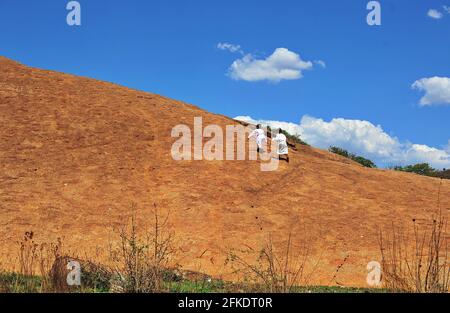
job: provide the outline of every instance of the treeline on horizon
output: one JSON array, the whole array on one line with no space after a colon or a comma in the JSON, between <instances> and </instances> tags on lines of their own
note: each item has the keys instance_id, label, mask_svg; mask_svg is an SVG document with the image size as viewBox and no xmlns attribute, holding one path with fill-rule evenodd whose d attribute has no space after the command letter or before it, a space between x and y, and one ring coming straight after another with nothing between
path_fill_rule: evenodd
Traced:
<instances>
[{"instance_id":1,"label":"treeline on horizon","mask_svg":"<svg viewBox=\"0 0 450 313\"><path fill-rule=\"evenodd\" d=\"M445 179L450 179L450 169L446 169L440 170L433 168L430 164L426 163L420 163L416 164L404 166L397 165L388 167L388 169L398 171L413 173L420 175ZM372 161L368 159L350 152L342 148L335 146L331 146L328 150L331 152L352 160L360 164L365 167L372 168L377 168L377 165ZM300 135L293 135L285 130L281 129L281 132L286 135L288 141L294 144L299 144L309 146L309 144L301 139ZM267 126L268 130L271 131L271 127Z\"/></svg>"},{"instance_id":2,"label":"treeline on horizon","mask_svg":"<svg viewBox=\"0 0 450 313\"><path fill-rule=\"evenodd\" d=\"M399 171L413 173L420 175L439 178L446 179L450 179L450 169L437 170L431 166L427 163L418 163L418 164L403 166L390 166L389 169ZM335 146L331 146L329 149L330 152L337 154L350 159L366 167L371 168L377 168L376 164L372 161L363 157L351 153L344 149Z\"/></svg>"}]
</instances>

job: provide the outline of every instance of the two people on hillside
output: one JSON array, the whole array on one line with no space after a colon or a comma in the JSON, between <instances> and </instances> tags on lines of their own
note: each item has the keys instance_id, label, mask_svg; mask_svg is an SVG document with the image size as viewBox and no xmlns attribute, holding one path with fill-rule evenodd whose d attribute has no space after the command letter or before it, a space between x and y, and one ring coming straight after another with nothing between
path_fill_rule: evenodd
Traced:
<instances>
[{"instance_id":1,"label":"two people on hillside","mask_svg":"<svg viewBox=\"0 0 450 313\"><path fill-rule=\"evenodd\" d=\"M277 146L277 155L280 160L284 160L289 163L288 146L286 137L283 133L282 128L278 128L278 134L271 140L276 142ZM261 129L261 125L259 123L256 127L256 129L251 132L248 138L255 138L257 145L257 152L260 153L264 152L264 147L266 146L267 138L263 129Z\"/></svg>"}]
</instances>

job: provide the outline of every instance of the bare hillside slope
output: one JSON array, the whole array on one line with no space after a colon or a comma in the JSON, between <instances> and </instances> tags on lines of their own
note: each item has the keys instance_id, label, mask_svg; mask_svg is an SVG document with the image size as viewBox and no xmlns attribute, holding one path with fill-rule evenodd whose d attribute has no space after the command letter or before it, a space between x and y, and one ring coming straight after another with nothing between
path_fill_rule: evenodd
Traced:
<instances>
[{"instance_id":1,"label":"bare hillside slope","mask_svg":"<svg viewBox=\"0 0 450 313\"><path fill-rule=\"evenodd\" d=\"M146 93L91 79L31 68L0 57L0 265L11 265L17 253L17 241L25 231L33 230L39 240L50 241L62 236L65 248L76 253L93 255L118 238L112 229L121 225L131 213L130 208L133 201L137 204L137 214L141 227L152 225L154 203L163 215L170 210L170 222L180 248L179 263L185 268L227 278L232 270L223 264L230 248L248 246L258 249L271 233L277 245L287 238L288 232L292 230L294 246L306 238L312 251L311 256L321 261L312 283L365 286L366 266L370 260L379 260L377 231L393 222L410 225L412 219L426 219L437 211L437 196L441 180L399 172L369 169L322 150L303 146L291 153L291 164L282 163L278 171L261 173L259 163L254 161L174 161L171 156L171 130L177 123L192 126L195 116L202 116L204 124L214 123L222 126L237 123L226 117L209 113L193 106L150 93ZM441 182L441 205L446 215L450 210L450 180Z\"/></svg>"}]
</instances>

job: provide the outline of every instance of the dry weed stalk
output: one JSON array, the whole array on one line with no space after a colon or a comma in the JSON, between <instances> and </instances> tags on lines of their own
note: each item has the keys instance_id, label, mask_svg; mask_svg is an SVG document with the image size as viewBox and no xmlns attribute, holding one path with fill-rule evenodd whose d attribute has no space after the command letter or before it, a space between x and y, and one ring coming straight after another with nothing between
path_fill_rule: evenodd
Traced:
<instances>
[{"instance_id":1,"label":"dry weed stalk","mask_svg":"<svg viewBox=\"0 0 450 313\"><path fill-rule=\"evenodd\" d=\"M30 231L26 231L22 240L18 242L19 246L19 254L18 258L20 269L19 274L25 277L33 277L38 275L41 277L40 284L40 291L48 291L51 287L50 276L49 276L51 267L57 258L60 257L62 243L60 238L57 239L56 243L39 243L35 241L34 232ZM28 289L33 291L35 286L27 286ZM34 283L34 281L30 279L30 283Z\"/></svg>"},{"instance_id":2,"label":"dry weed stalk","mask_svg":"<svg viewBox=\"0 0 450 313\"><path fill-rule=\"evenodd\" d=\"M293 254L292 243L292 234L290 231L286 244L286 248L281 253L275 249L272 238L270 235L264 247L258 252L249 246L247 250L241 250L240 255L234 251L230 252L224 265L231 264L235 273L243 274L245 283L250 284L260 291L282 293L292 292L295 287L308 285L311 278L318 263L318 262L308 274L306 269L309 260L310 248L305 242L301 242L300 252L297 256ZM253 263L246 260L249 258L244 256L257 257Z\"/></svg>"},{"instance_id":3,"label":"dry weed stalk","mask_svg":"<svg viewBox=\"0 0 450 313\"><path fill-rule=\"evenodd\" d=\"M386 235L380 232L379 243L382 259L383 281L385 287L392 290L397 291L428 293L436 293L449 292L450 288L450 277L449 244L447 235L447 219L443 216L440 210L437 217L432 219L431 225L422 228L418 225L417 220L413 220L413 233L409 234L402 229L393 225L390 233Z\"/></svg>"},{"instance_id":4,"label":"dry weed stalk","mask_svg":"<svg viewBox=\"0 0 450 313\"><path fill-rule=\"evenodd\" d=\"M152 231L148 234L142 237L139 236L136 222L136 207L134 204L130 225L122 227L119 232L120 242L119 248L110 248L111 260L116 264L113 270L116 277L116 281L113 287L116 291L121 291L133 293L154 292L158 292L163 290L163 281L165 270L168 266L173 249L173 234L167 230L169 214L161 221L156 205L154 207L154 223Z\"/></svg>"}]
</instances>

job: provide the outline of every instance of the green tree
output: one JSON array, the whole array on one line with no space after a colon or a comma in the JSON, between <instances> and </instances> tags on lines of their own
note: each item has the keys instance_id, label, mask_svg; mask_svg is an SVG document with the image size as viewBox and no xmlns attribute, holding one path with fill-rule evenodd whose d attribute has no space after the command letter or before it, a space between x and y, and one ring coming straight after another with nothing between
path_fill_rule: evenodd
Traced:
<instances>
[{"instance_id":1,"label":"green tree","mask_svg":"<svg viewBox=\"0 0 450 313\"><path fill-rule=\"evenodd\" d=\"M351 153L344 149L335 146L331 146L329 149L330 152L337 154L350 159L366 167L371 168L377 168L377 167L374 162L370 160L365 158Z\"/></svg>"},{"instance_id":2,"label":"green tree","mask_svg":"<svg viewBox=\"0 0 450 313\"><path fill-rule=\"evenodd\" d=\"M377 168L377 167L374 162L373 162L370 160L360 156L357 156L351 159L358 163L366 167L371 168Z\"/></svg>"},{"instance_id":3,"label":"green tree","mask_svg":"<svg viewBox=\"0 0 450 313\"><path fill-rule=\"evenodd\" d=\"M329 149L330 152L340 155L347 158L351 158L352 155L346 150L335 146L331 146Z\"/></svg>"},{"instance_id":4,"label":"green tree","mask_svg":"<svg viewBox=\"0 0 450 313\"><path fill-rule=\"evenodd\" d=\"M396 170L406 172L415 173L420 175L429 176L435 176L438 172L437 170L432 167L427 163L419 163L419 164L404 166L406 167L397 166L393 168Z\"/></svg>"}]
</instances>

